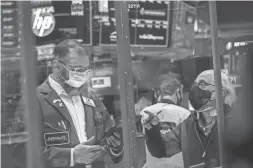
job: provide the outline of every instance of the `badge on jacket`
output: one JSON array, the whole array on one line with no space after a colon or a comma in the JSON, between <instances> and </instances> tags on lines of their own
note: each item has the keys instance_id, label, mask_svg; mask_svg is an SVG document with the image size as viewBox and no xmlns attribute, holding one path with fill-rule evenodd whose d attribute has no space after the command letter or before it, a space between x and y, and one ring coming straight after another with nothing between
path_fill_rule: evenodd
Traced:
<instances>
[{"instance_id":1,"label":"badge on jacket","mask_svg":"<svg viewBox=\"0 0 253 168\"><path fill-rule=\"evenodd\" d=\"M54 132L52 133L45 133L44 136L45 145L48 146L53 146L60 145L69 144L70 142L69 133L67 132Z\"/></svg>"},{"instance_id":2,"label":"badge on jacket","mask_svg":"<svg viewBox=\"0 0 253 168\"><path fill-rule=\"evenodd\" d=\"M84 104L94 107L96 107L94 101L92 99L82 96L82 97Z\"/></svg>"}]
</instances>

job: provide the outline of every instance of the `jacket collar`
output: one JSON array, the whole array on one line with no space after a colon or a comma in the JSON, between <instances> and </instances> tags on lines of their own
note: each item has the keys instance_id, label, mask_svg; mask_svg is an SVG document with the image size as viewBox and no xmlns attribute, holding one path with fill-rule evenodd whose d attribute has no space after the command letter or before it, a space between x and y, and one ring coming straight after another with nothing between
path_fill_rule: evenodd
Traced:
<instances>
[{"instance_id":1,"label":"jacket collar","mask_svg":"<svg viewBox=\"0 0 253 168\"><path fill-rule=\"evenodd\" d=\"M44 95L45 95L45 99L53 106L68 120L71 125L72 128L76 128L75 127L69 112L67 108L61 100L61 99L55 90L51 87L49 82L49 78L43 82L37 89L37 91ZM92 107L84 104L84 106L87 117L85 117L86 119L87 125L91 127L92 128L94 124L92 119L93 117L93 113L90 111L93 111ZM80 96L82 96L82 100L83 102L83 97L93 99L92 94L94 93L88 91L87 87L83 87L81 91ZM88 138L89 136L90 138L93 134L92 131L94 130L92 129L87 129ZM76 129L73 129L74 133L76 136L77 138L77 134Z\"/></svg>"},{"instance_id":2,"label":"jacket collar","mask_svg":"<svg viewBox=\"0 0 253 168\"><path fill-rule=\"evenodd\" d=\"M47 78L41 85L37 87L37 91L40 93L44 94L48 94L49 93L53 90L49 83L49 81Z\"/></svg>"},{"instance_id":3,"label":"jacket collar","mask_svg":"<svg viewBox=\"0 0 253 168\"><path fill-rule=\"evenodd\" d=\"M48 78L45 82L40 85L37 89L40 93L45 95L45 99L61 113L70 123L73 127L74 129L74 122L73 124L72 119L68 111L66 106L64 104L59 96L54 89L50 86L49 81L49 79Z\"/></svg>"},{"instance_id":4,"label":"jacket collar","mask_svg":"<svg viewBox=\"0 0 253 168\"><path fill-rule=\"evenodd\" d=\"M37 90L38 92L43 94L46 95L52 94L53 91L57 96L57 92L50 86L49 80L49 76L41 85L37 87ZM91 98L91 94L89 92L87 88L83 88L81 91L80 95L86 97ZM47 95L46 97L48 97ZM58 97L59 99L59 96Z\"/></svg>"},{"instance_id":5,"label":"jacket collar","mask_svg":"<svg viewBox=\"0 0 253 168\"><path fill-rule=\"evenodd\" d=\"M174 101L173 101L169 99L162 99L158 102L162 103L173 104L175 104Z\"/></svg>"},{"instance_id":6,"label":"jacket collar","mask_svg":"<svg viewBox=\"0 0 253 168\"><path fill-rule=\"evenodd\" d=\"M44 97L46 100L46 101L56 108L66 119L70 123L71 127L72 128L76 128L73 122L70 114L67 108L55 90L51 87L49 82L49 78L43 82L37 89L37 91L46 96ZM77 134L76 129L73 129L74 133L78 140L78 138Z\"/></svg>"},{"instance_id":7,"label":"jacket collar","mask_svg":"<svg viewBox=\"0 0 253 168\"><path fill-rule=\"evenodd\" d=\"M54 91L55 89L55 92L59 95L63 95L61 94L67 95L66 91L63 89L61 85L57 82L49 75L48 80L50 86L51 86Z\"/></svg>"}]
</instances>

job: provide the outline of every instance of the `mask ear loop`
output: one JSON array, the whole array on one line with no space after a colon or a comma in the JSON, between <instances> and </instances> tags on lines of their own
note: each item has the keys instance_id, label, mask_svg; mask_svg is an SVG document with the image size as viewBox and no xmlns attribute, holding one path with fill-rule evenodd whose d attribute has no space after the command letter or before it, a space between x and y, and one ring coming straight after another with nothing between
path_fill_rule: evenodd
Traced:
<instances>
[{"instance_id":1,"label":"mask ear loop","mask_svg":"<svg viewBox=\"0 0 253 168\"><path fill-rule=\"evenodd\" d=\"M64 64L57 60L66 70L70 73L70 72L66 66ZM66 83L67 80L64 78L59 70L59 69L58 67L58 71L61 77L64 81Z\"/></svg>"},{"instance_id":2,"label":"mask ear loop","mask_svg":"<svg viewBox=\"0 0 253 168\"><path fill-rule=\"evenodd\" d=\"M176 94L178 101L181 101L183 100L183 85L181 85L181 87L176 90ZM180 99L181 99L182 100L180 100Z\"/></svg>"},{"instance_id":3,"label":"mask ear loop","mask_svg":"<svg viewBox=\"0 0 253 168\"><path fill-rule=\"evenodd\" d=\"M197 114L197 120L199 120L200 116L198 112L196 112Z\"/></svg>"},{"instance_id":4,"label":"mask ear loop","mask_svg":"<svg viewBox=\"0 0 253 168\"><path fill-rule=\"evenodd\" d=\"M154 96L157 101L160 95L161 97L161 93L159 89L155 89L154 92Z\"/></svg>"},{"instance_id":5,"label":"mask ear loop","mask_svg":"<svg viewBox=\"0 0 253 168\"><path fill-rule=\"evenodd\" d=\"M61 77L64 81L65 83L67 81L62 75L60 71L59 72L59 68L58 71Z\"/></svg>"},{"instance_id":6,"label":"mask ear loop","mask_svg":"<svg viewBox=\"0 0 253 168\"><path fill-rule=\"evenodd\" d=\"M181 85L181 87L179 91L180 91L180 95L182 100L183 100L183 85Z\"/></svg>"}]
</instances>

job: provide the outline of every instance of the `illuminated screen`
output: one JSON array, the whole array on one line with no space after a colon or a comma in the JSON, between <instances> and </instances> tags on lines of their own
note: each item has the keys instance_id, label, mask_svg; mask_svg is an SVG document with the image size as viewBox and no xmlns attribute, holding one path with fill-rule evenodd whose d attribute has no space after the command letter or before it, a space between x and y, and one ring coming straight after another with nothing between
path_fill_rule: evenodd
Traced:
<instances>
[{"instance_id":1,"label":"illuminated screen","mask_svg":"<svg viewBox=\"0 0 253 168\"><path fill-rule=\"evenodd\" d=\"M13 1L3 1L5 2L1 2L1 28L1 58L9 59L10 58L19 58L20 56L20 34L22 33L19 33L21 27L20 26L18 23L18 15L17 2Z\"/></svg>"},{"instance_id":2,"label":"illuminated screen","mask_svg":"<svg viewBox=\"0 0 253 168\"><path fill-rule=\"evenodd\" d=\"M47 36L45 37L37 37L36 35L36 45L42 45L50 43L57 43L62 40L65 39L75 39L81 42L82 44L87 45L91 45L91 33L92 35L91 27L90 6L91 2L89 1L85 1L81 2L84 4L73 4L72 1L52 1L50 6L53 6L54 10L53 14L55 18L56 22L55 28L53 32ZM47 3L46 7L50 7ZM41 5L40 7L44 7L46 6Z\"/></svg>"},{"instance_id":3,"label":"illuminated screen","mask_svg":"<svg viewBox=\"0 0 253 168\"><path fill-rule=\"evenodd\" d=\"M94 77L91 79L92 87L92 88L96 89L110 87L112 86L111 82L111 78L109 77Z\"/></svg>"},{"instance_id":4,"label":"illuminated screen","mask_svg":"<svg viewBox=\"0 0 253 168\"><path fill-rule=\"evenodd\" d=\"M160 46L167 47L168 45L169 14L169 1L131 1L133 2L128 1L128 7L130 35L130 44L133 46L139 46L137 45L146 46ZM114 1L103 1L99 3L99 11L101 14L101 21L100 44L102 45L116 45L117 41L116 32L116 23ZM136 6L131 8L130 9L129 4L135 4ZM104 4L108 2L108 5Z\"/></svg>"}]
</instances>

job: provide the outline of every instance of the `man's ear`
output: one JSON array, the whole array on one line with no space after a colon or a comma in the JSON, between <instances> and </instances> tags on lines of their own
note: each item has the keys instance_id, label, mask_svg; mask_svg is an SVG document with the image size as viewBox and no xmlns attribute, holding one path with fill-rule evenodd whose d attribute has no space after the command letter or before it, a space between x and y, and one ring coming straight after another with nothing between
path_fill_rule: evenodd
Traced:
<instances>
[{"instance_id":1,"label":"man's ear","mask_svg":"<svg viewBox=\"0 0 253 168\"><path fill-rule=\"evenodd\" d=\"M183 88L184 87L180 88L180 92L182 99L183 97L183 92L184 94Z\"/></svg>"},{"instance_id":2,"label":"man's ear","mask_svg":"<svg viewBox=\"0 0 253 168\"><path fill-rule=\"evenodd\" d=\"M156 90L155 92L155 96L156 100L161 94L161 91L160 90Z\"/></svg>"},{"instance_id":3,"label":"man's ear","mask_svg":"<svg viewBox=\"0 0 253 168\"><path fill-rule=\"evenodd\" d=\"M55 60L53 60L52 65L52 66L56 68L57 67L59 67L59 61Z\"/></svg>"},{"instance_id":4,"label":"man's ear","mask_svg":"<svg viewBox=\"0 0 253 168\"><path fill-rule=\"evenodd\" d=\"M176 91L176 96L179 98L183 99L183 92L181 88L178 88Z\"/></svg>"},{"instance_id":5,"label":"man's ear","mask_svg":"<svg viewBox=\"0 0 253 168\"><path fill-rule=\"evenodd\" d=\"M53 60L52 65L53 71L56 71L57 69L59 72L61 67L59 61L55 60Z\"/></svg>"}]
</instances>

